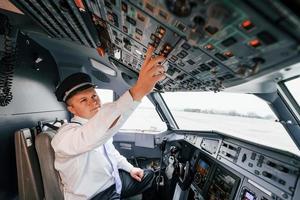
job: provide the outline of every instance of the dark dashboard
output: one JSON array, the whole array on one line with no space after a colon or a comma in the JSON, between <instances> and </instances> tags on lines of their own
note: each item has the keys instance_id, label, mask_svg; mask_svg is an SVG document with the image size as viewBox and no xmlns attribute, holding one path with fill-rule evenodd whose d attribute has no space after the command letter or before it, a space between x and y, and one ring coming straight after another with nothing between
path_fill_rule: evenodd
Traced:
<instances>
[{"instance_id":1,"label":"dark dashboard","mask_svg":"<svg viewBox=\"0 0 300 200\"><path fill-rule=\"evenodd\" d=\"M236 175L224 168L213 163L213 161L208 161L207 158L199 153L198 157L193 165L194 169L194 173L193 188L196 192L197 195L200 195L199 192L202 193L205 199L221 199L228 200L233 199L238 186L240 182L240 177Z\"/></svg>"},{"instance_id":2,"label":"dark dashboard","mask_svg":"<svg viewBox=\"0 0 300 200\"><path fill-rule=\"evenodd\" d=\"M170 164L170 156L174 157L175 163L177 162L179 174L179 185L182 190L189 190L187 199L224 200L271 200L276 199L280 200L289 199L298 199L299 195L299 185L300 161L298 156L278 150L276 150L230 138L223 137L213 133L181 133L179 139L178 137L174 140L170 137L169 149L178 148L178 153L173 153L169 150L164 159L166 165ZM168 173L168 166L165 171Z\"/></svg>"}]
</instances>

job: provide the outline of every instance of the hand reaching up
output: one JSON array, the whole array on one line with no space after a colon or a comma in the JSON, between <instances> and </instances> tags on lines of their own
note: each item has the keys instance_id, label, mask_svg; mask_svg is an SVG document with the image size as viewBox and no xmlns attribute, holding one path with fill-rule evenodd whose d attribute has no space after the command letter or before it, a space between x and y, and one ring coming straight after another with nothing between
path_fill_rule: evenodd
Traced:
<instances>
[{"instance_id":1,"label":"hand reaching up","mask_svg":"<svg viewBox=\"0 0 300 200\"><path fill-rule=\"evenodd\" d=\"M151 92L157 82L164 79L165 77L165 71L163 67L160 63L164 61L165 58L163 56L159 56L153 57L152 54L153 56L154 47L150 45L148 48L145 59L140 71L138 79L136 83L130 90L130 92L134 100L140 101L144 96Z\"/></svg>"}]
</instances>

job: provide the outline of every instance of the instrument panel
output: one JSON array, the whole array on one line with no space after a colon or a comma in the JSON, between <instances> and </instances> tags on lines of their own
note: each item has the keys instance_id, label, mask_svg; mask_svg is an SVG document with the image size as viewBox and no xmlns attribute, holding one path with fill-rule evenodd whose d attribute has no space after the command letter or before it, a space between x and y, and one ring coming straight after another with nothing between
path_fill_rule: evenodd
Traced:
<instances>
[{"instance_id":1,"label":"instrument panel","mask_svg":"<svg viewBox=\"0 0 300 200\"><path fill-rule=\"evenodd\" d=\"M235 195L235 193L237 186L239 182L239 178L228 171L217 167L214 174L212 178L212 181L209 186L206 198L209 199L216 200L221 199L228 200L232 199Z\"/></svg>"},{"instance_id":2,"label":"instrument panel","mask_svg":"<svg viewBox=\"0 0 300 200\"><path fill-rule=\"evenodd\" d=\"M206 156L200 151L195 151L193 158L197 159L191 160L191 164L193 173L193 180L191 188L193 189L194 193L192 196L197 196L201 199L205 199L218 200L218 199L227 200L233 199L236 194L237 188L241 180L241 176L235 174L231 171L218 164L211 159ZM189 197L192 199L194 197Z\"/></svg>"},{"instance_id":3,"label":"instrument panel","mask_svg":"<svg viewBox=\"0 0 300 200\"><path fill-rule=\"evenodd\" d=\"M213 91L217 92L229 87L248 81L263 74L269 70L280 69L284 67L284 63L296 57L299 38L299 18L281 1L197 0L135 0L99 0L95 1L81 0L40 1L32 0L23 1L19 0L12 0L23 12L31 16L51 37L74 42L97 50L101 56L107 56L116 63L138 73L140 69L148 44L154 45L156 54L167 58L163 64L168 77L156 85L156 89L166 91ZM279 17L288 15L290 17Z\"/></svg>"},{"instance_id":4,"label":"instrument panel","mask_svg":"<svg viewBox=\"0 0 300 200\"><path fill-rule=\"evenodd\" d=\"M208 179L208 176L210 171L212 167L213 166L209 163L200 158L199 158L195 165L195 171L194 182L197 186L199 189L203 190L205 184Z\"/></svg>"},{"instance_id":5,"label":"instrument panel","mask_svg":"<svg viewBox=\"0 0 300 200\"><path fill-rule=\"evenodd\" d=\"M180 5L187 9L183 11L177 7L180 1L152 1L108 1L100 2L104 19L109 23L109 30L112 41L123 54L117 60L134 70L138 72L143 61L143 57L149 43L156 47L156 53L168 57L164 65L167 72L167 78L160 83L161 88L167 91L188 90L219 91L223 89L227 83L251 76L275 64L280 60L286 60L281 54L294 46L291 38L270 25L261 17L253 14L251 9L239 1L212 1L192 2L190 7L188 1ZM270 53L278 55L271 60ZM282 44L286 47L282 50Z\"/></svg>"},{"instance_id":6,"label":"instrument panel","mask_svg":"<svg viewBox=\"0 0 300 200\"><path fill-rule=\"evenodd\" d=\"M189 144L183 147L185 152L192 152L189 156L181 156L189 160L191 172L192 180L188 199L195 199L200 200L204 199L215 200L270 200L275 199L282 200L287 199L292 200L296 200L300 191L299 179L300 175L300 158L292 154L289 155L248 143L242 142L238 140L229 138L224 138L219 135L206 133L200 135L184 134L183 141ZM207 151L203 146L203 141L206 141L206 146L210 146L210 150L216 148L216 153L213 151Z\"/></svg>"}]
</instances>

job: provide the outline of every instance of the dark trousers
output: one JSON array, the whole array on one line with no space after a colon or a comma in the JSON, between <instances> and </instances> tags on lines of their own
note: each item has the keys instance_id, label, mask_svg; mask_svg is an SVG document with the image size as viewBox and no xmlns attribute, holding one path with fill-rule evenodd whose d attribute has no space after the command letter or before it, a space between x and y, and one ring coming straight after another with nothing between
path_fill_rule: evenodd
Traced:
<instances>
[{"instance_id":1,"label":"dark trousers","mask_svg":"<svg viewBox=\"0 0 300 200\"><path fill-rule=\"evenodd\" d=\"M153 182L154 180L154 172L151 170L147 169L145 170L144 171L144 175L141 182L139 182L132 178L129 173L123 170L119 170L119 174L122 182L122 188L121 195L116 192L116 190L115 185L110 186L110 187L96 195L96 196L91 199L94 200L118 200L136 195L141 193L152 187Z\"/></svg>"}]
</instances>

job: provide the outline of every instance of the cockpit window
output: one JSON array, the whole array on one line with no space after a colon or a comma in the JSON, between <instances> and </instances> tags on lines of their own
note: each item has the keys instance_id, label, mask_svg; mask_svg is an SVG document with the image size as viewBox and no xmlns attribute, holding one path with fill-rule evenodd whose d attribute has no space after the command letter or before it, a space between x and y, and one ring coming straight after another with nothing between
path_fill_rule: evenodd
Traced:
<instances>
[{"instance_id":1,"label":"cockpit window","mask_svg":"<svg viewBox=\"0 0 300 200\"><path fill-rule=\"evenodd\" d=\"M272 147L281 149L299 154L299 151L284 128L281 123L279 123L275 115L265 101L251 94L242 94L222 92L217 93L209 92L175 92L171 93L166 93L162 94L180 129L187 130L212 131L216 131L235 137Z\"/></svg>"},{"instance_id":2,"label":"cockpit window","mask_svg":"<svg viewBox=\"0 0 300 200\"><path fill-rule=\"evenodd\" d=\"M122 131L136 133L143 133L156 134L166 130L167 129L166 125L160 118L154 106L147 97L143 97L142 101L135 111L134 112L128 119L125 123L120 130Z\"/></svg>"},{"instance_id":3,"label":"cockpit window","mask_svg":"<svg viewBox=\"0 0 300 200\"><path fill-rule=\"evenodd\" d=\"M287 81L285 81L285 84L290 93L291 94L298 105L297 105L299 109L300 101L300 92L299 88L300 82L300 77L298 77Z\"/></svg>"}]
</instances>

